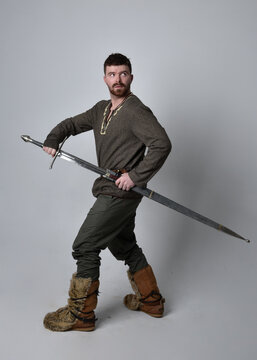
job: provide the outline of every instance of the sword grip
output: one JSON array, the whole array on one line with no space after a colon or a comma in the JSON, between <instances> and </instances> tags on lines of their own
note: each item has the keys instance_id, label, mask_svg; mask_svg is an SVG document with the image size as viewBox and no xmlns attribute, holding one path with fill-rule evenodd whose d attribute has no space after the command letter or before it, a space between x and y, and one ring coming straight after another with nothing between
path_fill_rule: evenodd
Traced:
<instances>
[{"instance_id":1,"label":"sword grip","mask_svg":"<svg viewBox=\"0 0 257 360\"><path fill-rule=\"evenodd\" d=\"M29 142L34 144L35 145L40 147L43 148L43 143L37 141L33 139L28 135L21 135L21 137L25 142Z\"/></svg>"}]
</instances>

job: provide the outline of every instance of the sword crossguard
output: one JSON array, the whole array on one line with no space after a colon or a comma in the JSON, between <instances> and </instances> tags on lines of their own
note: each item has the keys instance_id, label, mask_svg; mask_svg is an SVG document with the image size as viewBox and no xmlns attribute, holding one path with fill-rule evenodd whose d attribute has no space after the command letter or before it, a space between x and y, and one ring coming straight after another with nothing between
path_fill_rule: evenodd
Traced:
<instances>
[{"instance_id":1,"label":"sword crossguard","mask_svg":"<svg viewBox=\"0 0 257 360\"><path fill-rule=\"evenodd\" d=\"M50 165L49 169L52 170L54 163L57 157L60 153L61 149L68 137L67 135L61 144L56 152L52 161Z\"/></svg>"},{"instance_id":2,"label":"sword crossguard","mask_svg":"<svg viewBox=\"0 0 257 360\"><path fill-rule=\"evenodd\" d=\"M120 176L120 174L114 171L107 169L106 168L106 173L102 176L109 179L113 181L116 181Z\"/></svg>"},{"instance_id":3,"label":"sword crossguard","mask_svg":"<svg viewBox=\"0 0 257 360\"><path fill-rule=\"evenodd\" d=\"M58 149L55 154L51 163L49 167L50 170L52 170L54 163L56 159L60 152L60 150Z\"/></svg>"}]
</instances>

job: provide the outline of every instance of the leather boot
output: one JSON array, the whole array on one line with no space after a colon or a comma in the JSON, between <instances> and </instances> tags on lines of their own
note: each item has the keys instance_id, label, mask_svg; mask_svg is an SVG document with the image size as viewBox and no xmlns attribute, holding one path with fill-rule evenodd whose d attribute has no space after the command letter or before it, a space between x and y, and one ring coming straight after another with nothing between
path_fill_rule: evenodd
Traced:
<instances>
[{"instance_id":1,"label":"leather boot","mask_svg":"<svg viewBox=\"0 0 257 360\"><path fill-rule=\"evenodd\" d=\"M164 305L165 300L160 293L157 284L153 271L150 265L140 270L133 274L128 270L128 277L135 294L129 294L124 297L124 302L125 306L132 310L140 310L151 316L159 318L163 316L164 309Z\"/></svg>"},{"instance_id":2,"label":"leather boot","mask_svg":"<svg viewBox=\"0 0 257 360\"><path fill-rule=\"evenodd\" d=\"M97 298L99 285L99 281L94 281L90 278L77 278L75 273L72 277L70 284L68 305L57 310L57 311L47 314L44 319L44 327L53 331L66 331L70 330L85 331L91 331L95 329L95 322L96 320L94 310L97 304Z\"/></svg>"}]
</instances>

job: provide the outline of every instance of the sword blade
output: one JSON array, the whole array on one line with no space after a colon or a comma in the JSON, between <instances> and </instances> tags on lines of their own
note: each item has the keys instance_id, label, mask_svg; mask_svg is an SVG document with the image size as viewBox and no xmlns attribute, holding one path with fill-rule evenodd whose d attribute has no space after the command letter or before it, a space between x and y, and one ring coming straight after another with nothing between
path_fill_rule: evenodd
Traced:
<instances>
[{"instance_id":1,"label":"sword blade","mask_svg":"<svg viewBox=\"0 0 257 360\"><path fill-rule=\"evenodd\" d=\"M249 244L250 240L245 238L228 228L223 225L216 222L180 204L166 197L151 190L147 188L145 189L135 187L131 189L153 200L182 214L200 222L208 226L232 236L244 240Z\"/></svg>"},{"instance_id":2,"label":"sword blade","mask_svg":"<svg viewBox=\"0 0 257 360\"><path fill-rule=\"evenodd\" d=\"M142 188L135 186L131 190L159 203L180 213L204 224L215 229L234 237L238 238L245 241L245 242L250 243L249 239L243 237L225 226L214 221L176 202L162 195L157 193L150 189L146 188ZM94 172L106 178L111 181L115 182L119 175L112 171L107 169L107 170L101 168L86 161L64 151L59 149L57 156L63 159L77 164L82 167ZM22 135L21 137L25 142L29 142L39 147L43 148L43 143L37 141L31 138L27 135Z\"/></svg>"},{"instance_id":3,"label":"sword blade","mask_svg":"<svg viewBox=\"0 0 257 360\"><path fill-rule=\"evenodd\" d=\"M103 176L106 174L106 171L103 169L84 160L62 150L61 150L57 156L67 161L72 162L80 166L96 173Z\"/></svg>"}]
</instances>

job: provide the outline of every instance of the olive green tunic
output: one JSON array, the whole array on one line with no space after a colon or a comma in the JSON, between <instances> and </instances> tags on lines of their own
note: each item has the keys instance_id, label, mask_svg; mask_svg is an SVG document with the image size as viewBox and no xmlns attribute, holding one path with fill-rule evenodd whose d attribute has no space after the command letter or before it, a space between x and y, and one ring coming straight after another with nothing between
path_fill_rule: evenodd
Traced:
<instances>
[{"instance_id":1,"label":"olive green tunic","mask_svg":"<svg viewBox=\"0 0 257 360\"><path fill-rule=\"evenodd\" d=\"M126 169L129 173L130 178L137 186L144 187L147 183L161 167L166 159L171 149L171 143L165 131L149 108L144 105L135 95L131 94L125 101L112 115L107 122L107 119L111 105L111 101L102 100L89 110L78 115L67 119L58 124L49 134L44 143L45 146L57 149L60 142L67 136L79 134L86 131L93 130L94 132L98 164L101 168L108 169ZM102 177L95 180L93 187L93 195L97 197L99 194L103 194L123 198L135 198L141 196L133 192L129 192L118 189L114 183ZM146 147L147 151L145 156Z\"/></svg>"}]
</instances>

